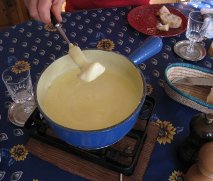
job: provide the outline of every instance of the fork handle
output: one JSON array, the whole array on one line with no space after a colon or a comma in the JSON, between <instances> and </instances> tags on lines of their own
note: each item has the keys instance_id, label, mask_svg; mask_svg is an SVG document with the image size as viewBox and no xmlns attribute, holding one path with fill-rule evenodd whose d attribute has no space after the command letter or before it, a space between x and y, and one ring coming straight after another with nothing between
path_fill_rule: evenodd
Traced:
<instances>
[{"instance_id":1,"label":"fork handle","mask_svg":"<svg viewBox=\"0 0 213 181\"><path fill-rule=\"evenodd\" d=\"M57 22L57 20L52 12L50 10L51 20L52 24L55 26L61 35L68 44L68 45L71 44L71 43L65 33L61 27L61 24Z\"/></svg>"},{"instance_id":2,"label":"fork handle","mask_svg":"<svg viewBox=\"0 0 213 181\"><path fill-rule=\"evenodd\" d=\"M57 20L52 12L53 11L50 11L50 15L52 24L53 24L55 27L59 24Z\"/></svg>"}]
</instances>

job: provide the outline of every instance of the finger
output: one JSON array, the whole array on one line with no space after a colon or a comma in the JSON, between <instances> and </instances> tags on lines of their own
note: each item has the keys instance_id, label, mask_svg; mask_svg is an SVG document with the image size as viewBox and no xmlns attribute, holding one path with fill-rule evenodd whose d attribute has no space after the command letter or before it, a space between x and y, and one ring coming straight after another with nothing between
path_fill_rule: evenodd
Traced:
<instances>
[{"instance_id":1,"label":"finger","mask_svg":"<svg viewBox=\"0 0 213 181\"><path fill-rule=\"evenodd\" d=\"M27 0L29 1L25 0L25 3L28 9L30 16L35 19L39 21L41 21L38 11L38 6L37 8L38 0Z\"/></svg>"},{"instance_id":2,"label":"finger","mask_svg":"<svg viewBox=\"0 0 213 181\"><path fill-rule=\"evenodd\" d=\"M47 24L51 23L50 15L50 11L52 4L52 0L39 0L38 4L37 8L38 6L38 10L39 16L42 22L46 23Z\"/></svg>"},{"instance_id":3,"label":"finger","mask_svg":"<svg viewBox=\"0 0 213 181\"><path fill-rule=\"evenodd\" d=\"M56 18L58 22L62 22L62 18L61 13L62 4L64 3L64 0L54 0L52 6L52 8L51 9Z\"/></svg>"}]
</instances>

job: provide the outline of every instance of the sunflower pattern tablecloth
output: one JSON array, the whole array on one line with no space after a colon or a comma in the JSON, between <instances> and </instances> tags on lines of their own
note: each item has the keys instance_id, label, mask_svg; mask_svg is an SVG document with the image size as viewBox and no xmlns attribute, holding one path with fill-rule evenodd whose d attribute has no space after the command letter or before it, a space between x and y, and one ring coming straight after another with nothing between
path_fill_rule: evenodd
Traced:
<instances>
[{"instance_id":1,"label":"sunflower pattern tablecloth","mask_svg":"<svg viewBox=\"0 0 213 181\"><path fill-rule=\"evenodd\" d=\"M188 135L190 118L199 112L178 103L169 98L165 92L163 86L165 81L164 74L165 68L170 64L176 62L187 62L174 54L173 48L175 43L186 38L184 32L183 34L173 37L163 38L163 47L160 53L151 58L139 66L145 77L147 85L147 94L155 98L156 106L152 119L160 128L160 132L147 170L144 179L148 181L157 180L164 181L168 180L173 181L183 179L184 171L184 167L178 159L176 155L176 150L181 141ZM127 19L127 14L134 7L125 7L121 8L101 9L63 14L63 27L71 42L78 44L82 49L91 48L96 48L115 51L127 56L131 54L148 36L138 32L129 26ZM31 68L32 79L34 86L39 77L44 69L55 60L63 55L67 54L68 48L67 44L59 34L54 27L32 20L10 28L0 32L0 71L11 65L18 62L23 69ZM86 180L75 175L69 174L46 162L42 161L30 154L24 146L29 138L28 134L23 128L15 126L8 121L7 114L8 107L12 101L2 81L0 81L0 145L0 181L55 181ZM177 8L186 15L196 8L186 3L167 5ZM207 55L202 61L190 63L210 69L213 69L213 59ZM210 46L211 40L206 40L203 42L206 49Z\"/></svg>"}]
</instances>

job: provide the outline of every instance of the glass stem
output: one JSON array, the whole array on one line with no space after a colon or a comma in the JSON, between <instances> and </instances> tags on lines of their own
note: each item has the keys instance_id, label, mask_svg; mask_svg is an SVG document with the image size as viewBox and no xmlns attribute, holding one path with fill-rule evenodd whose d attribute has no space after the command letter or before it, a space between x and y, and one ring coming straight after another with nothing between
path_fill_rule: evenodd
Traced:
<instances>
[{"instance_id":1,"label":"glass stem","mask_svg":"<svg viewBox=\"0 0 213 181\"><path fill-rule=\"evenodd\" d=\"M190 43L186 50L188 54L189 53L190 53L194 52L194 42L192 41L190 41Z\"/></svg>"},{"instance_id":2,"label":"glass stem","mask_svg":"<svg viewBox=\"0 0 213 181\"><path fill-rule=\"evenodd\" d=\"M34 97L31 97L31 98L23 103L24 111L24 112L29 113L30 113L34 110L35 106L35 102Z\"/></svg>"}]
</instances>

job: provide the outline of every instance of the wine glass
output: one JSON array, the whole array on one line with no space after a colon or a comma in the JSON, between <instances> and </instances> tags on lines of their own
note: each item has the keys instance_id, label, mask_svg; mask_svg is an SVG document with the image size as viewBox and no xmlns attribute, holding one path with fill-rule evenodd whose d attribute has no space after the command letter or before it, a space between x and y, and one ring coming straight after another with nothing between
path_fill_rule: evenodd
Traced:
<instances>
[{"instance_id":1,"label":"wine glass","mask_svg":"<svg viewBox=\"0 0 213 181\"><path fill-rule=\"evenodd\" d=\"M6 87L9 94L14 102L11 104L8 110L8 117L11 122L16 125L19 126L23 127L25 125L24 124L31 114L35 107L34 95L33 90L30 72L29 68L28 70L24 69L18 72L15 66L17 65L15 65L5 69L2 74L2 79L5 84Z\"/></svg>"},{"instance_id":2,"label":"wine glass","mask_svg":"<svg viewBox=\"0 0 213 181\"><path fill-rule=\"evenodd\" d=\"M200 60L204 58L206 54L206 51L202 44L201 44L197 42L202 42L206 33L208 24L204 21L204 17L201 13L200 11L193 11L189 13L188 21L187 25L186 36L189 40L186 40L178 42L175 44L174 51L182 58L188 60L195 61Z\"/></svg>"}]
</instances>

